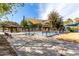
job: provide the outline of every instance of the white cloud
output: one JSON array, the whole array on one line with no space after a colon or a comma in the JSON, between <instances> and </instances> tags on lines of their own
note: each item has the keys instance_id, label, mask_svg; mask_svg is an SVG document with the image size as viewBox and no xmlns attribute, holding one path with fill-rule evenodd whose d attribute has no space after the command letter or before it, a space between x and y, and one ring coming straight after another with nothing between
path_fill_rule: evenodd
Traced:
<instances>
[{"instance_id":1,"label":"white cloud","mask_svg":"<svg viewBox=\"0 0 79 59\"><path fill-rule=\"evenodd\" d=\"M39 7L39 18L43 19L47 19L49 17L47 17L50 12L50 11L55 10L58 12L59 12L60 15L64 17L64 19L71 18L75 18L76 16L79 17L78 14L79 16L79 4L77 3L64 3L66 4L62 3L53 3L51 4L40 4Z\"/></svg>"},{"instance_id":2,"label":"white cloud","mask_svg":"<svg viewBox=\"0 0 79 59\"><path fill-rule=\"evenodd\" d=\"M77 4L69 4L67 8L65 8L66 15L63 16L66 18L72 18L79 17L79 4L75 3ZM68 12L67 13L67 11L68 11Z\"/></svg>"},{"instance_id":3,"label":"white cloud","mask_svg":"<svg viewBox=\"0 0 79 59\"><path fill-rule=\"evenodd\" d=\"M55 3L53 4L44 4L46 5L41 4L39 5L39 9L40 13L39 11L39 17L42 19L47 19L49 17L47 17L50 12L50 11L55 10L59 12L60 12L65 5L66 4L59 4Z\"/></svg>"}]
</instances>

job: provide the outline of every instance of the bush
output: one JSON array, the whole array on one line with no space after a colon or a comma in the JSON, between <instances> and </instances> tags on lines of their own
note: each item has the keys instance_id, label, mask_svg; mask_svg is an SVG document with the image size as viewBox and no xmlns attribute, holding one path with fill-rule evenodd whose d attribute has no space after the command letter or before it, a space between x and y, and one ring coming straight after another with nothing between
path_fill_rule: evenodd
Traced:
<instances>
[{"instance_id":1,"label":"bush","mask_svg":"<svg viewBox=\"0 0 79 59\"><path fill-rule=\"evenodd\" d=\"M73 30L69 27L67 27L67 30L71 32L74 32L74 30Z\"/></svg>"}]
</instances>

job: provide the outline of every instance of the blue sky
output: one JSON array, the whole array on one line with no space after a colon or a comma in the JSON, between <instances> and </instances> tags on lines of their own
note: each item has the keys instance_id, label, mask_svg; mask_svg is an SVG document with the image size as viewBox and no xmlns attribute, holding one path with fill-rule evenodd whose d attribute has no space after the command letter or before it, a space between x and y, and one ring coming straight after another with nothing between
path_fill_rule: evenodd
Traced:
<instances>
[{"instance_id":1,"label":"blue sky","mask_svg":"<svg viewBox=\"0 0 79 59\"><path fill-rule=\"evenodd\" d=\"M38 4L27 4L29 3L25 4L25 6L23 7L17 7L16 11L17 12L13 11L13 17L12 14L8 15L7 14L8 19L13 21L20 22L23 18L24 15L26 18L38 18L38 11L39 7ZM6 17L1 18L4 20L6 20Z\"/></svg>"},{"instance_id":2,"label":"blue sky","mask_svg":"<svg viewBox=\"0 0 79 59\"><path fill-rule=\"evenodd\" d=\"M35 18L45 20L49 17L47 17L50 12L51 11L55 10L62 16L63 16L64 19L70 18L75 19L73 18L79 17L79 4L77 3L26 3L24 7L20 7L16 9L18 11L16 12L15 13L13 16L9 15L7 15L8 19L13 21L20 22L22 19L24 15L26 18ZM6 20L4 16L2 19L2 20Z\"/></svg>"}]
</instances>

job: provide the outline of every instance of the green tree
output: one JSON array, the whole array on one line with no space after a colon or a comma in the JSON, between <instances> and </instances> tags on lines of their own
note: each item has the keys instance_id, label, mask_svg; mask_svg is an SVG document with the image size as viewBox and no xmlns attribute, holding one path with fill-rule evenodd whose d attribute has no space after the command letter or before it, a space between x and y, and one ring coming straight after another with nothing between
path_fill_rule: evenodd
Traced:
<instances>
[{"instance_id":1,"label":"green tree","mask_svg":"<svg viewBox=\"0 0 79 59\"><path fill-rule=\"evenodd\" d=\"M30 21L29 20L30 26L30 30L31 28L33 32L34 29L35 31L36 29L38 25L39 24L34 24Z\"/></svg>"},{"instance_id":2,"label":"green tree","mask_svg":"<svg viewBox=\"0 0 79 59\"><path fill-rule=\"evenodd\" d=\"M40 22L35 24L33 23L34 21L34 19L30 18L26 19L25 18L24 16L23 19L20 24L22 24L20 25L27 29L32 30L36 30L37 27L39 30L41 30L42 24L41 26ZM32 22L32 20L33 20L33 21ZM35 22L36 22L37 21L35 21Z\"/></svg>"},{"instance_id":3,"label":"green tree","mask_svg":"<svg viewBox=\"0 0 79 59\"><path fill-rule=\"evenodd\" d=\"M73 19L69 18L68 19L64 21L65 26L66 25L74 22L71 20Z\"/></svg>"},{"instance_id":4,"label":"green tree","mask_svg":"<svg viewBox=\"0 0 79 59\"><path fill-rule=\"evenodd\" d=\"M22 3L21 4L17 3L18 4L14 3L0 3L0 17L5 16L7 14L8 14L12 13L15 8L16 10L16 7L23 6L25 5Z\"/></svg>"},{"instance_id":5,"label":"green tree","mask_svg":"<svg viewBox=\"0 0 79 59\"><path fill-rule=\"evenodd\" d=\"M27 23L27 19L26 21L25 16L23 16L23 19L20 24L22 27L27 28L28 24Z\"/></svg>"},{"instance_id":6,"label":"green tree","mask_svg":"<svg viewBox=\"0 0 79 59\"><path fill-rule=\"evenodd\" d=\"M51 30L58 30L56 31L64 30L64 28L63 21L61 20L63 20L61 16L59 15L60 14L55 11L54 11L50 12L50 14L48 16L48 21L49 19L50 23Z\"/></svg>"}]
</instances>

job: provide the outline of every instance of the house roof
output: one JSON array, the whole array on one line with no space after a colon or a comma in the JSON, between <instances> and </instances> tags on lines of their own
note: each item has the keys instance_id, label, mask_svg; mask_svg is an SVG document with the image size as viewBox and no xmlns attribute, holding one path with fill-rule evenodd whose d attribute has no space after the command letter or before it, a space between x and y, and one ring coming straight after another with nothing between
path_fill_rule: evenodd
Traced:
<instances>
[{"instance_id":1,"label":"house roof","mask_svg":"<svg viewBox=\"0 0 79 59\"><path fill-rule=\"evenodd\" d=\"M78 26L79 24L79 23L75 23L66 25L67 26Z\"/></svg>"},{"instance_id":2,"label":"house roof","mask_svg":"<svg viewBox=\"0 0 79 59\"><path fill-rule=\"evenodd\" d=\"M46 20L34 19L31 19L26 21L29 22L29 21L33 24L43 24Z\"/></svg>"},{"instance_id":3,"label":"house roof","mask_svg":"<svg viewBox=\"0 0 79 59\"><path fill-rule=\"evenodd\" d=\"M22 27L20 25L14 22L9 22L1 24L2 27Z\"/></svg>"},{"instance_id":4,"label":"house roof","mask_svg":"<svg viewBox=\"0 0 79 59\"><path fill-rule=\"evenodd\" d=\"M39 24L41 22L38 20L28 20L33 24Z\"/></svg>"}]
</instances>

